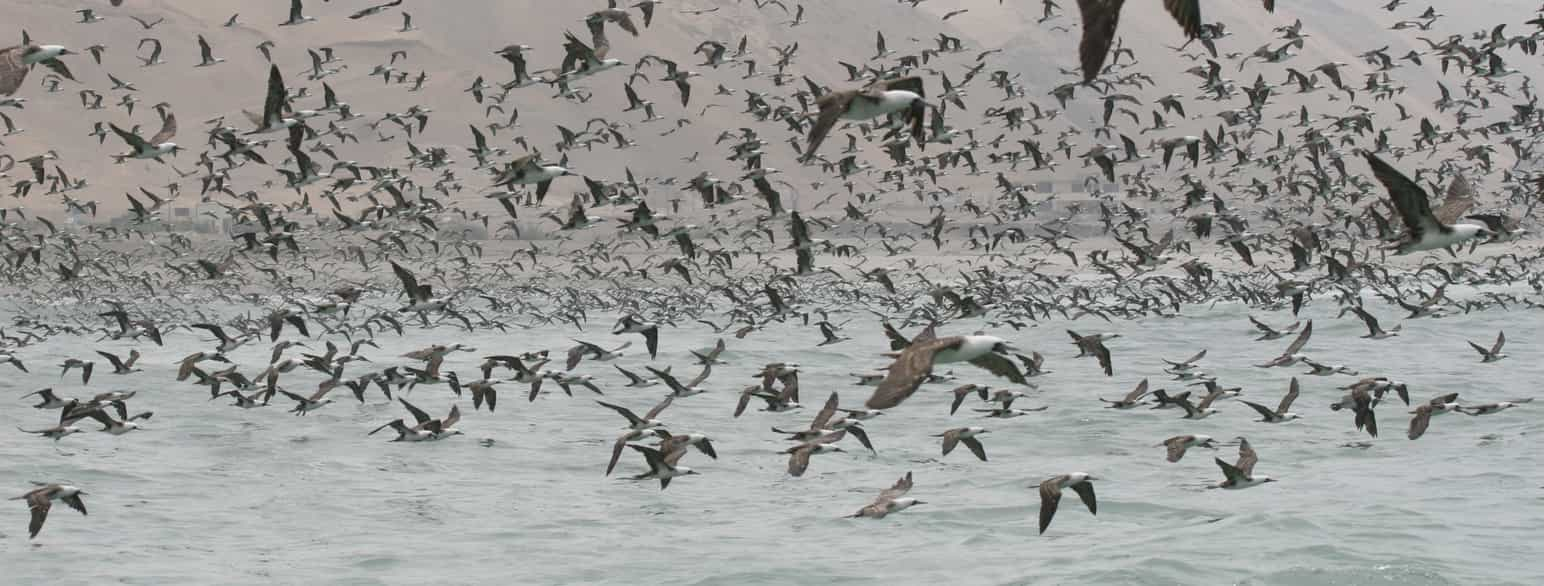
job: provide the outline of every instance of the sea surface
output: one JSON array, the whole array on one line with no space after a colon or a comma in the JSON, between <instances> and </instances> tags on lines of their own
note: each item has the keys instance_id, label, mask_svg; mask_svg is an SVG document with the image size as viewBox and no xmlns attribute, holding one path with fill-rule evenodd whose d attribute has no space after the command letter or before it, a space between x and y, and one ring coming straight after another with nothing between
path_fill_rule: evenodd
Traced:
<instances>
[{"instance_id":1,"label":"sea surface","mask_svg":"<svg viewBox=\"0 0 1544 586\"><path fill-rule=\"evenodd\" d=\"M200 331L171 332L165 345L62 337L18 350L31 374L0 365L0 430L0 497L21 495L32 481L73 483L87 490L88 518L56 505L41 535L28 541L24 503L0 500L0 583L13 584L1146 584L1544 584L1544 401L1488 416L1441 415L1419 441L1406 440L1407 408L1396 401L1380 404L1381 438L1356 432L1351 414L1328 409L1355 376L1302 376L1306 368L1254 368L1281 353L1290 339L1256 343L1243 305L1185 306L1180 317L1109 323L1093 318L990 331L1044 354L1049 372L1018 405L1050 410L1011 420L980 419L975 398L951 418L949 389L966 382L1004 384L969 365L940 365L958 380L926 386L907 403L865 424L879 451L871 455L848 437L844 453L817 455L802 479L786 475L785 442L768 427L802 428L832 391L855 407L870 393L849 374L886 366L886 345L875 318L863 311L832 316L854 340L818 349L819 331L790 321L734 340L708 381L709 393L678 400L661 415L673 431L707 433L718 447L717 461L694 451L682 461L702 473L670 484L625 479L645 467L629 450L611 478L602 473L624 419L593 402L600 397L644 413L664 395L663 387L629 390L609 363L585 362L576 371L597 376L605 398L576 386L570 398L549 382L534 403L525 401L526 384L503 383L497 414L473 410L469 397L460 399L465 436L427 444L392 443L390 430L367 437L369 430L408 413L373 390L362 406L341 388L334 404L306 417L291 416L282 396L265 409L241 410L173 377L177 360L209 345ZM1544 371L1540 313L1520 308L1408 321L1394 308L1368 304L1386 327L1404 326L1394 340L1366 340L1354 316L1336 320L1328 298L1304 309L1316 329L1306 355L1407 382L1416 401L1455 391L1465 403L1535 397ZM410 362L399 354L432 344L466 343L478 351L452 354L445 366L472 380L481 356L550 349L558 356L578 338L606 346L635 337L608 334L614 316L594 316L583 333L563 325L511 332L436 329L384 334L345 375ZM1302 380L1301 421L1268 426L1247 406L1225 398L1208 420L1184 421L1177 410L1104 410L1095 397L1116 398L1147 377L1154 388L1181 389L1161 368L1205 348L1202 368L1255 401L1274 407L1295 374ZM35 410L19 395L46 386L79 398L110 390L137 390L130 411L154 410L145 430L115 438L82 421L84 431L57 443L13 431L51 426L53 414ZM1235 460L1235 449L1192 450L1181 463L1167 464L1159 441L1180 433L1249 438L1261 457L1256 470L1280 481L1243 491L1206 490L1222 476L1212 457ZM737 395L763 363L799 362L804 410L731 416ZM663 331L659 359L650 362L638 342L616 364L641 372L646 364L669 365L684 379L698 372L687 350L708 348L719 336L697 323ZM1072 470L1096 474L1100 513L1093 517L1070 494L1046 534L1037 535L1038 482ZM881 520L845 519L909 470L923 504ZM103 360L88 388L56 367L66 357L94 358L93 349L126 354L140 348L144 372L116 377ZM1114 332L1115 377L1102 377L1092 359L1076 359L1065 329ZM965 425L984 425L989 462L977 461L963 448L942 459L937 433ZM408 399L438 418L457 400L444 385L413 390ZM1487 345L1504 328L1511 359L1484 365L1465 339ZM250 375L267 364L269 344L256 341L230 355ZM297 369L280 384L307 395L323 377ZM978 320L949 323L940 333L967 333L987 326ZM1276 326L1293 321L1280 311L1255 314Z\"/></svg>"}]
</instances>

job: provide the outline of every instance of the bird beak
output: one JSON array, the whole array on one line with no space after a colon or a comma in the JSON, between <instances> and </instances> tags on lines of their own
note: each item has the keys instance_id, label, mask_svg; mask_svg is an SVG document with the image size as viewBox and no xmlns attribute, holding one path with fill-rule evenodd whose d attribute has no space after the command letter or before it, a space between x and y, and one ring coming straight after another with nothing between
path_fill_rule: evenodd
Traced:
<instances>
[{"instance_id":1,"label":"bird beak","mask_svg":"<svg viewBox=\"0 0 1544 586\"><path fill-rule=\"evenodd\" d=\"M918 500L914 502L914 505L920 505L927 504L927 502L925 501Z\"/></svg>"},{"instance_id":2,"label":"bird beak","mask_svg":"<svg viewBox=\"0 0 1544 586\"><path fill-rule=\"evenodd\" d=\"M59 56L70 55L75 55L79 53L77 53L66 48L67 49L61 49Z\"/></svg>"}]
</instances>

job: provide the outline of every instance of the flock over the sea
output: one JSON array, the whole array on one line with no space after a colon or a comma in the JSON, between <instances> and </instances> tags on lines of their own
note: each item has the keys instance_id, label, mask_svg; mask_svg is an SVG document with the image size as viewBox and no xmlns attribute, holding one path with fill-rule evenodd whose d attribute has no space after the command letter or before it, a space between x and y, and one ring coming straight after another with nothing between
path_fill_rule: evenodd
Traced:
<instances>
[{"instance_id":1,"label":"flock over the sea","mask_svg":"<svg viewBox=\"0 0 1544 586\"><path fill-rule=\"evenodd\" d=\"M227 32L348 21L409 36L457 2L291 0L283 22L258 22L243 13L189 38L157 30L169 18L144 1L75 1L76 26L99 44L76 47L26 32L43 24L3 19L21 42L0 52L0 185L9 196L0 216L10 320L0 331L0 364L28 388L7 410L24 410L38 450L102 432L123 443L163 423L156 406L188 401L226 417L310 416L390 402L397 417L362 428L330 423L328 432L365 441L481 443L463 431L559 400L582 401L596 413L584 435L605 438L595 476L625 475L645 486L714 481L709 461L745 457L670 415L672 405L699 401L787 440L785 475L802 478L833 452L878 451L871 435L894 410L929 411L940 457L989 460L995 427L1098 409L1171 413L1176 434L1133 449L1177 466L1194 449L1219 450L1212 488L1271 490L1273 445L1247 439L1251 424L1292 426L1311 408L1373 439L1392 416L1410 440L1443 441L1444 415L1515 417L1532 398L1492 397L1484 388L1434 389L1374 364L1343 364L1312 350L1315 324L1304 308L1365 324L1367 344L1433 344L1400 337L1403 322L1481 312L1544 309L1543 256L1528 238L1544 175L1532 170L1544 121L1529 75L1507 64L1536 62L1544 14L1480 31L1446 30L1444 14L1399 0L1382 5L1392 35L1416 36L1428 49L1402 55L1370 45L1356 63L1308 61L1314 21L1283 24L1268 38L1247 38L1203 17L1202 0L1165 0L1167 45L1194 68L1162 72L1121 41L1123 0L1044 1L1038 33L1076 41L1077 57L1056 80L1024 77L1000 47L980 47L943 32L928 40L854 28L876 42L874 55L832 55L816 36L783 46L742 38L703 38L690 54L644 54L635 49L659 24L747 12L794 34L833 5L789 0L596 2L557 48L512 42L487 48L476 79L449 103L425 103L423 92L454 73L416 69L410 50L239 44ZM1123 323L1201 314L1220 303L1247 305L1258 345L1180 349L1132 389L1050 402L1039 376L1106 380L1138 368L1122 362ZM889 345L858 350L879 362L852 364L839 392L792 361L746 364L735 345L769 327L798 329L813 349L855 346L854 332L882 329ZM194 125L176 115L200 99L133 83L143 68L217 68L262 63L248 102ZM1086 469L1021 480L1039 498L1038 532L1046 532L1067 489L1097 515L1097 493L1122 490L1102 476L1119 461L1091 453ZM22 494L29 538L38 538L55 502L87 515L87 499L123 488L42 477ZM27 146L88 131L106 165L144 165L156 183L122 184L92 178L54 149ZM713 125L721 135L669 168L634 166L629 155L689 125ZM850 515L877 520L925 503L930 478L897 468L896 481ZM401 106L392 112L358 113L334 83L362 77ZM1506 333L1476 333L1465 358L1506 377ZM1218 361L1253 364L1280 386L1243 389L1206 370ZM521 104L552 101L590 118L582 128L519 116ZM1052 347L1030 348L1014 342L1047 321L1080 322ZM65 128L30 127L29 115L47 107L79 113L81 124ZM1236 438L1189 433L1186 426L1207 417L1236 418ZM1039 191L1037 182L1086 176L1083 199ZM441 339L398 357L379 350L386 336ZM470 129L461 145L437 145L423 138L429 125ZM689 348L672 334L682 328L713 332L716 345ZM1307 379L1334 381L1340 396L1308 401ZM974 0L930 22L993 9L1001 2ZM849 78L823 81L806 70L835 60ZM71 340L61 363L35 359L37 349ZM567 328L569 339L536 339L521 332L537 326ZM713 152L739 176L716 177L699 159ZM454 342L472 332L498 336L500 349ZM1431 77L1440 100L1419 100L1410 85ZM1293 3L1264 0L1260 18L1282 18ZM180 360L146 364L150 347L174 349ZM385 145L392 157L365 156L361 138ZM180 229L190 221L218 224L212 236ZM137 67L108 59L132 51ZM197 203L199 218L174 213Z\"/></svg>"}]
</instances>

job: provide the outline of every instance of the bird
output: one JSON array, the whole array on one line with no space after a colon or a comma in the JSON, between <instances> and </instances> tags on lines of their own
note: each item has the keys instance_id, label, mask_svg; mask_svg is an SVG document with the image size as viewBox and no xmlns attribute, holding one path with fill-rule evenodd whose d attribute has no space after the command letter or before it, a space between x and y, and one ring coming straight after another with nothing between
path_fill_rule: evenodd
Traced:
<instances>
[{"instance_id":1,"label":"bird","mask_svg":"<svg viewBox=\"0 0 1544 586\"><path fill-rule=\"evenodd\" d=\"M889 514L905 510L913 506L927 503L917 499L904 496L913 488L913 475L909 470L905 475L896 481L891 487L881 491L879 495L874 501L860 509L848 518L862 518L881 519Z\"/></svg>"},{"instance_id":2,"label":"bird","mask_svg":"<svg viewBox=\"0 0 1544 586\"><path fill-rule=\"evenodd\" d=\"M161 129L147 141L136 134L122 129L115 124L109 124L110 129L123 140L132 149L127 153L112 156L119 164L128 159L151 159L164 163L162 157L168 155L174 155L182 149L177 144L168 140L177 134L177 125L175 115L168 114L163 121Z\"/></svg>"},{"instance_id":3,"label":"bird","mask_svg":"<svg viewBox=\"0 0 1544 586\"><path fill-rule=\"evenodd\" d=\"M987 461L984 446L976 436L991 431L981 427L962 427L949 430L934 437L942 437L942 453L945 457L955 448L957 444L962 443L981 461Z\"/></svg>"},{"instance_id":4,"label":"bird","mask_svg":"<svg viewBox=\"0 0 1544 586\"><path fill-rule=\"evenodd\" d=\"M1210 487L1233 490L1248 488L1275 481L1269 476L1253 474L1253 469L1258 460L1256 452L1245 438L1239 437L1239 457L1236 463L1231 464L1219 458L1214 458L1215 462L1223 472L1226 479Z\"/></svg>"},{"instance_id":5,"label":"bird","mask_svg":"<svg viewBox=\"0 0 1544 586\"><path fill-rule=\"evenodd\" d=\"M61 45L42 45L24 41L22 44L0 49L0 96L9 96L14 94L21 86L32 67L36 65L43 65L64 78L76 81L67 65L58 58L76 53Z\"/></svg>"},{"instance_id":6,"label":"bird","mask_svg":"<svg viewBox=\"0 0 1544 586\"><path fill-rule=\"evenodd\" d=\"M31 515L28 527L29 539L36 538L45 523L54 500L59 500L83 515L87 515L87 509L81 497L88 494L76 486L64 484L43 484L35 483L38 487L21 496L12 498L11 500L25 500L29 508Z\"/></svg>"},{"instance_id":7,"label":"bird","mask_svg":"<svg viewBox=\"0 0 1544 586\"><path fill-rule=\"evenodd\" d=\"M1039 517L1039 534L1044 534L1055 515L1064 489L1071 488L1078 496L1092 514L1097 515L1097 502L1093 482L1098 479L1085 472L1073 472L1049 478L1039 484L1039 490L1041 503Z\"/></svg>"},{"instance_id":8,"label":"bird","mask_svg":"<svg viewBox=\"0 0 1544 586\"><path fill-rule=\"evenodd\" d=\"M1171 463L1179 462L1190 447L1200 447L1216 449L1215 440L1209 435L1184 435L1176 436L1166 439L1161 445L1167 448L1167 461Z\"/></svg>"},{"instance_id":9,"label":"bird","mask_svg":"<svg viewBox=\"0 0 1544 586\"><path fill-rule=\"evenodd\" d=\"M922 78L918 77L904 77L899 79L878 81L862 88L828 92L816 100L819 112L806 140L803 157L805 161L812 160L826 137L840 119L855 120L865 120L903 111L911 126L911 136L920 144L923 140L926 105Z\"/></svg>"},{"instance_id":10,"label":"bird","mask_svg":"<svg viewBox=\"0 0 1544 586\"><path fill-rule=\"evenodd\" d=\"M1016 350L1004 340L993 336L981 335L953 336L937 338L929 331L912 340L911 345L902 350L888 370L886 377L866 402L868 408L881 410L895 407L913 394L932 372L935 363L968 362L1018 384L1026 384L1027 380L1007 355Z\"/></svg>"},{"instance_id":11,"label":"bird","mask_svg":"<svg viewBox=\"0 0 1544 586\"><path fill-rule=\"evenodd\" d=\"M1126 409L1130 409L1141 404L1141 400L1149 394L1149 381L1144 377L1135 388L1119 400L1110 400L1099 398L1100 401L1108 404L1105 408Z\"/></svg>"},{"instance_id":12,"label":"bird","mask_svg":"<svg viewBox=\"0 0 1544 586\"><path fill-rule=\"evenodd\" d=\"M1241 401L1259 413L1263 418L1258 421L1269 423L1280 423L1301 418L1298 414L1288 411L1299 395L1300 387L1297 377L1293 377L1290 382L1288 391L1274 410L1258 403L1242 400Z\"/></svg>"},{"instance_id":13,"label":"bird","mask_svg":"<svg viewBox=\"0 0 1544 586\"><path fill-rule=\"evenodd\" d=\"M1450 189L1449 197L1440 210L1432 211L1427 191L1369 151L1363 155L1371 167L1375 177L1384 187L1406 230L1405 238L1393 246L1396 254L1401 255L1413 252L1446 248L1476 239L1495 236L1485 224L1456 223L1473 203L1472 196L1468 195L1465 188ZM1455 178L1455 186L1467 185L1460 183L1462 178Z\"/></svg>"},{"instance_id":14,"label":"bird","mask_svg":"<svg viewBox=\"0 0 1544 586\"><path fill-rule=\"evenodd\" d=\"M1482 363L1492 363L1503 359L1508 356L1501 351L1506 342L1504 331L1498 333L1497 337L1492 347L1488 349L1468 340L1468 343L1475 351L1479 353L1482 359Z\"/></svg>"},{"instance_id":15,"label":"bird","mask_svg":"<svg viewBox=\"0 0 1544 586\"><path fill-rule=\"evenodd\" d=\"M685 453L683 449L666 454L655 448L634 444L628 444L628 446L643 455L651 471L633 477L633 480L659 479L661 491L666 489L673 478L690 475L700 474L688 467L680 466L676 464Z\"/></svg>"}]
</instances>

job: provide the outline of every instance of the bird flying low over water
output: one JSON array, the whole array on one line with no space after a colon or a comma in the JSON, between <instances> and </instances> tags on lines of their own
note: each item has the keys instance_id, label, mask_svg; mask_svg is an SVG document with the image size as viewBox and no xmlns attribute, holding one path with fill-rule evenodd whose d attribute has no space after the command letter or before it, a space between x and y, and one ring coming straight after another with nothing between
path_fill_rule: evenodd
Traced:
<instances>
[{"instance_id":1,"label":"bird flying low over water","mask_svg":"<svg viewBox=\"0 0 1544 586\"><path fill-rule=\"evenodd\" d=\"M931 373L936 363L967 362L1018 384L1027 384L1027 380L1009 355L1015 350L1004 339L985 335L952 336L941 338L934 337L930 328L911 342L896 358L888 370L886 377L865 404L871 409L886 409L895 407L915 393Z\"/></svg>"}]
</instances>

